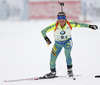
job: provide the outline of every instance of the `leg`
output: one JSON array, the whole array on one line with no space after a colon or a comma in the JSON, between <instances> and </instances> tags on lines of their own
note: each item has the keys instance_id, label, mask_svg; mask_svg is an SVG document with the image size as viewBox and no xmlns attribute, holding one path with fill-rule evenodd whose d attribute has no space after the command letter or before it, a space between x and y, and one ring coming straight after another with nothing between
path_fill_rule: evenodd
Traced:
<instances>
[{"instance_id":1,"label":"leg","mask_svg":"<svg viewBox=\"0 0 100 85\"><path fill-rule=\"evenodd\" d=\"M56 74L56 67L55 69L56 64L55 63L58 56L62 48L62 45L55 42L55 43L52 49L50 61L50 68L51 72L45 75L44 74L44 78L54 78Z\"/></svg>"},{"instance_id":2,"label":"leg","mask_svg":"<svg viewBox=\"0 0 100 85\"><path fill-rule=\"evenodd\" d=\"M72 46L70 41L68 41L64 46L65 53L66 59L67 66L68 65L72 65L72 63L71 52Z\"/></svg>"},{"instance_id":3,"label":"leg","mask_svg":"<svg viewBox=\"0 0 100 85\"><path fill-rule=\"evenodd\" d=\"M72 63L71 52L72 46L70 41L66 43L64 47L65 49L65 53L67 66L68 73L69 77L73 76L72 65Z\"/></svg>"},{"instance_id":4,"label":"leg","mask_svg":"<svg viewBox=\"0 0 100 85\"><path fill-rule=\"evenodd\" d=\"M52 50L51 54L50 63L50 67L51 71L53 71L51 70L56 68L56 63L55 63L58 56L62 48L62 45L55 42L55 43Z\"/></svg>"}]
</instances>

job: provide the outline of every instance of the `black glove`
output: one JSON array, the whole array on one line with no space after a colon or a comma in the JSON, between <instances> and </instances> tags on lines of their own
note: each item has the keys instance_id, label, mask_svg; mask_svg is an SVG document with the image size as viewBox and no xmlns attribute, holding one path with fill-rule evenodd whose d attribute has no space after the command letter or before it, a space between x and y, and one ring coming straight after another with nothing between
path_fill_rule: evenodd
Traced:
<instances>
[{"instance_id":1,"label":"black glove","mask_svg":"<svg viewBox=\"0 0 100 85\"><path fill-rule=\"evenodd\" d=\"M89 29L90 28L95 30L98 29L98 26L96 25L89 25Z\"/></svg>"},{"instance_id":2,"label":"black glove","mask_svg":"<svg viewBox=\"0 0 100 85\"><path fill-rule=\"evenodd\" d=\"M48 37L44 37L44 39L45 39L47 44L51 44L51 42L49 38Z\"/></svg>"}]
</instances>

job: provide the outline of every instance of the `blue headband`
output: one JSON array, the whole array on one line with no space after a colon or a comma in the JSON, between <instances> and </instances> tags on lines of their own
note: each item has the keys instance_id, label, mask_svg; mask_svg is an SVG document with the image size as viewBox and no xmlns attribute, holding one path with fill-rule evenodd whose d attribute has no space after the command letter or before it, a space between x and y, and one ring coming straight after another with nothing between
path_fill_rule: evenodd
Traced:
<instances>
[{"instance_id":1,"label":"blue headband","mask_svg":"<svg viewBox=\"0 0 100 85\"><path fill-rule=\"evenodd\" d=\"M61 19L65 19L66 21L66 16L58 16L58 20Z\"/></svg>"}]
</instances>

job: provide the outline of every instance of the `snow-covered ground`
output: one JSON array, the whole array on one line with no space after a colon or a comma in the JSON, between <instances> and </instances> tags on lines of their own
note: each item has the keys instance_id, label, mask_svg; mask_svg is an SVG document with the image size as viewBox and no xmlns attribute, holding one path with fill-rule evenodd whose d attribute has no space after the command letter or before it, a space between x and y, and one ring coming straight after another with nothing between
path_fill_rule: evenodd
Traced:
<instances>
[{"instance_id":1,"label":"snow-covered ground","mask_svg":"<svg viewBox=\"0 0 100 85\"><path fill-rule=\"evenodd\" d=\"M17 79L34 77L41 76L42 76L47 73L50 72L49 67L50 54L53 44L54 44L53 31L48 33L48 37L51 39L52 43L48 48L41 34L41 30L45 28L47 26L51 24L57 20L35 20L33 21L0 21L0 85L100 85L100 79L95 79L94 75L100 74L100 37L100 29L96 30L93 30L89 28L73 28L72 32L73 46L71 54L72 54L73 64L73 70L75 75L83 75L78 77L77 78L74 82L72 79L64 78L58 78L49 80L31 81L12 82L8 83L3 82L3 80ZM63 49L59 56L56 63L57 71L57 75L67 75L67 70L65 58L64 53ZM89 24L94 24L98 25L99 28L100 26L100 22L94 22Z\"/></svg>"}]
</instances>

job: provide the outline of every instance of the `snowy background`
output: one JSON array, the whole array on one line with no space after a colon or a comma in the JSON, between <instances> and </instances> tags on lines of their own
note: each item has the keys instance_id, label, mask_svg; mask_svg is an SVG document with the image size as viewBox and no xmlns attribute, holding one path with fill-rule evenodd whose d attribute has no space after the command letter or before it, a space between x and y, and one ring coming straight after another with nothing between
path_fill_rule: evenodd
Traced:
<instances>
[{"instance_id":1,"label":"snowy background","mask_svg":"<svg viewBox=\"0 0 100 85\"><path fill-rule=\"evenodd\" d=\"M2 82L5 80L17 79L28 78L33 77L42 76L47 73L50 72L49 67L49 63L51 50L54 43L53 32L54 31L52 31L47 34L50 39L51 39L52 43L48 48L41 34L41 30L45 28L47 26L51 24L57 20L33 20L31 21L0 21L0 85L62 85L100 85L100 79L95 79L94 75L100 74L100 52L99 54L100 48L100 29L96 30L93 30L89 28L73 28L72 32L73 46L71 54L72 55L73 63L73 70L75 75L83 75L81 76L75 77L77 78L74 82L73 80L68 78L69 77L62 78L58 78L49 80L31 81L12 82L8 83ZM58 57L56 64L57 70L57 75L66 76L67 76L67 70L65 57L63 49L62 50L62 51ZM99 28L100 26L100 22L93 22L88 24L94 24L98 25Z\"/></svg>"},{"instance_id":2,"label":"snowy background","mask_svg":"<svg viewBox=\"0 0 100 85\"><path fill-rule=\"evenodd\" d=\"M50 55L52 48L54 44L54 35L53 31L52 31L47 34L50 39L52 43L48 48L46 44L46 43L41 34L41 30L45 28L47 26L57 21L55 20L57 19L48 19L46 20L42 19L38 19L38 20L33 18L29 19L29 11L28 5L30 1L36 2L45 1L43 0L19 0L21 1L15 0L0 0L0 85L100 85L100 79L97 79L93 76L98 75L100 75L100 55L99 50L100 52L100 37L99 39L100 33L100 29L96 30L93 30L89 28L73 28L72 32L73 46L71 53L73 62L73 71L75 75L82 75L80 76L76 76L77 79L74 82L73 80L68 78L67 72L66 59L65 61L64 49L62 49L61 53L60 53L56 62L57 75L60 76L67 76L64 78L58 78L45 80L35 81L28 81L12 82L6 83L2 81L6 80L10 80L28 78L43 76L45 74L50 72L49 67ZM99 29L100 27L100 0L70 0L71 1L80 1L81 3L81 9L80 6L78 10L82 9L81 10L81 12L79 16L78 21L84 22L82 21L84 21L90 24L97 25ZM70 1L68 0L59 0L60 1ZM51 13L47 12L47 16ZM49 8L52 10L49 6L46 7L49 7L44 10ZM54 1L52 0L45 0L48 1ZM41 14L39 11L37 14ZM59 1L57 0L55 0L55 1ZM74 9L69 9L72 10ZM44 12L45 15L45 10ZM87 22L90 21L92 22Z\"/></svg>"}]
</instances>

